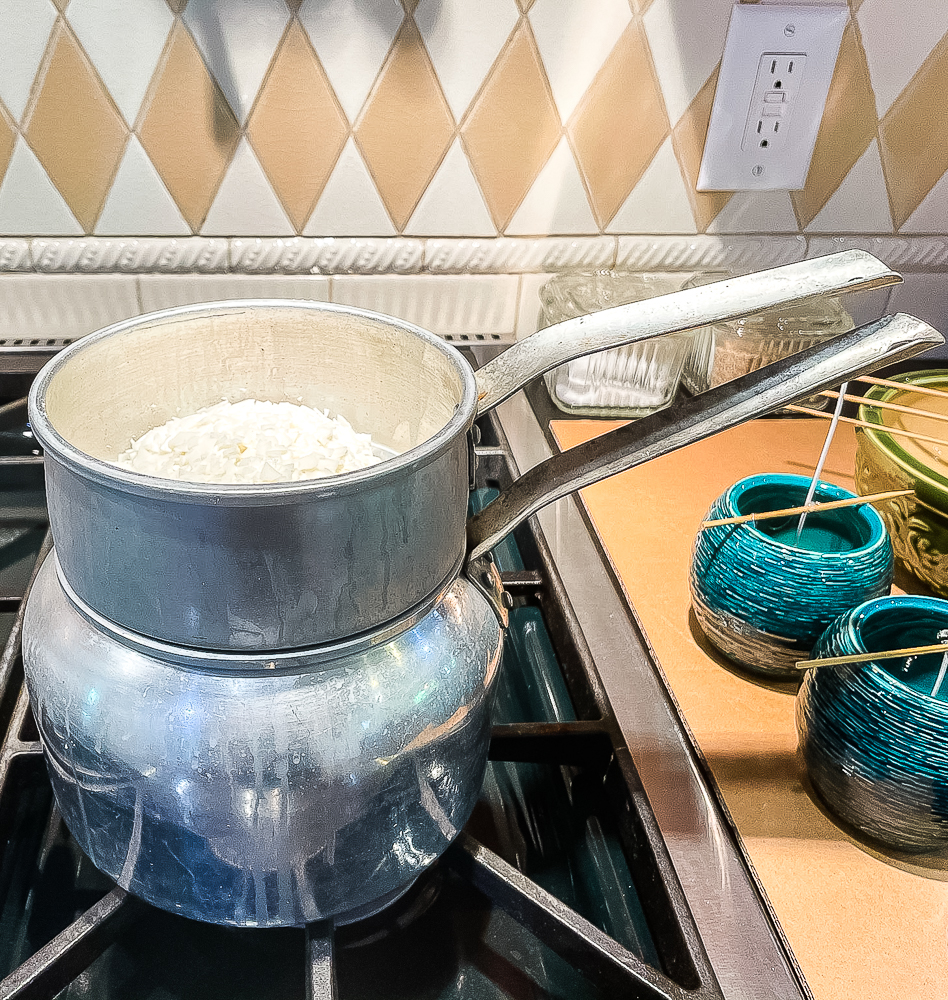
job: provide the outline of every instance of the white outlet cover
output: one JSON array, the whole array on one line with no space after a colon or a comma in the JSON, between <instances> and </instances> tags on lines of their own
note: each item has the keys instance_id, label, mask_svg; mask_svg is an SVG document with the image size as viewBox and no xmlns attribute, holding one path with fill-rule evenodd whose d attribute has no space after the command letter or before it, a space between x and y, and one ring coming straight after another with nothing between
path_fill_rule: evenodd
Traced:
<instances>
[{"instance_id":1,"label":"white outlet cover","mask_svg":"<svg viewBox=\"0 0 948 1000\"><path fill-rule=\"evenodd\" d=\"M848 5L738 4L732 9L697 186L698 191L795 190L804 186L844 30L850 17ZM785 135L777 147L763 150L752 144L742 148L762 54L801 53L807 57L804 72L795 91L792 112Z\"/></svg>"}]
</instances>

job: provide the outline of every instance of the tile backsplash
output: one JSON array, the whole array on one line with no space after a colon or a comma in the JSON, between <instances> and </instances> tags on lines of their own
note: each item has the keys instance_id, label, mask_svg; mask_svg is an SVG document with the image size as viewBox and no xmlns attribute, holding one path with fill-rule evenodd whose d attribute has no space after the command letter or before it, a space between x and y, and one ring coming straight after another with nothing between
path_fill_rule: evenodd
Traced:
<instances>
[{"instance_id":1,"label":"tile backsplash","mask_svg":"<svg viewBox=\"0 0 948 1000\"><path fill-rule=\"evenodd\" d=\"M799 192L700 193L695 186L732 0L290 0L19 0L0 4L0 235L12 237L388 237L492 239L496 237L778 234L943 234L948 232L948 105L941 98L948 76L948 4L935 0L850 0L851 13L806 187Z\"/></svg>"}]
</instances>

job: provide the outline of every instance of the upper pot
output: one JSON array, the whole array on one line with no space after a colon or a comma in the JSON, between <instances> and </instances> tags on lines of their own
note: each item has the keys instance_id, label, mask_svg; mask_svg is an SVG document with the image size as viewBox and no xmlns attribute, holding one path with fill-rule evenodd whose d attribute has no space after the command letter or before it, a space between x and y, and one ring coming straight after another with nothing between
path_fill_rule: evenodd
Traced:
<instances>
[{"instance_id":1,"label":"upper pot","mask_svg":"<svg viewBox=\"0 0 948 1000\"><path fill-rule=\"evenodd\" d=\"M459 572L466 551L465 520L472 457L468 432L476 415L501 401L532 378L573 357L667 333L678 332L819 294L873 287L899 279L868 253L850 251L618 307L558 324L523 340L475 373L455 349L424 330L389 317L316 302L270 301L228 302L173 309L117 324L72 345L46 365L30 391L30 421L45 450L50 523L64 577L80 599L105 618L138 633L181 645L219 650L308 648L366 632L416 609L419 614L436 600ZM146 476L113 464L131 439L177 415L223 399L290 400L340 414L396 456L363 471L303 482L251 485L189 483ZM647 418L608 448L574 449L572 464L525 479L477 518L471 556L480 556L495 539L550 499L675 447L842 380L848 374L940 344L940 335L912 319L889 331L856 331L772 375L770 369L698 397L696 405ZM769 392L758 397L758 385L769 381ZM835 361L839 344L850 352Z\"/></svg>"}]
</instances>

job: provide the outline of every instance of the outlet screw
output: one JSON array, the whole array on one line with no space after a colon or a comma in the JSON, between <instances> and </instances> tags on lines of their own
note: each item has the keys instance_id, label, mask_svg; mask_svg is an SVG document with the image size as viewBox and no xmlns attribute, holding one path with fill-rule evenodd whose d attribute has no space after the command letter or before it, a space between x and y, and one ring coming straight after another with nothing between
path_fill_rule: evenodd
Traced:
<instances>
[{"instance_id":1,"label":"outlet screw","mask_svg":"<svg viewBox=\"0 0 948 1000\"><path fill-rule=\"evenodd\" d=\"M752 172L753 176L758 177L762 175L764 167L760 165L757 165L752 168Z\"/></svg>"},{"instance_id":2,"label":"outlet screw","mask_svg":"<svg viewBox=\"0 0 948 1000\"><path fill-rule=\"evenodd\" d=\"M792 37L795 33L795 25L791 23L786 25L784 29L784 33L786 37Z\"/></svg>"}]
</instances>

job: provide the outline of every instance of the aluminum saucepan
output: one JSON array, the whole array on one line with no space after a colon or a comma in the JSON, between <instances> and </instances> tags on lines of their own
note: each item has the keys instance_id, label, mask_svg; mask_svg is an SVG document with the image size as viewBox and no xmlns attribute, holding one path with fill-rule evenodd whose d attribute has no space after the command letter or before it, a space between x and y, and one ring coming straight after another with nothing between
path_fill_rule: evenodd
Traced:
<instances>
[{"instance_id":1,"label":"aluminum saucepan","mask_svg":"<svg viewBox=\"0 0 948 1000\"><path fill-rule=\"evenodd\" d=\"M576 356L673 332L683 331L821 294L872 288L900 278L864 251L848 251L575 318L526 338L475 373L459 352L430 333L398 320L340 306L292 301L230 302L179 308L132 319L82 339L51 360L32 386L29 410L33 432L44 447L51 527L64 576L81 600L112 622L146 636L198 648L275 650L312 647L368 632L415 609L421 614L456 576L465 558L465 528L473 420L536 376ZM397 456L368 469L320 480L247 486L178 482L134 473L113 463L133 438L173 417L223 399L296 400L341 415ZM555 480L550 489L558 495L566 484Z\"/></svg>"},{"instance_id":2,"label":"aluminum saucepan","mask_svg":"<svg viewBox=\"0 0 948 1000\"><path fill-rule=\"evenodd\" d=\"M467 820L476 801L488 755L491 694L500 660L505 610L493 566L482 554L512 526L557 495L679 447L887 361L897 361L942 342L941 336L911 317L897 316L848 334L549 460L526 475L470 523L470 566L439 594L430 610L337 644L293 652L219 652L159 642L114 625L82 601L52 556L44 562L26 605L23 649L24 671L58 806L83 851L123 887L175 913L219 923L262 927L361 918L396 898L445 850Z\"/></svg>"}]
</instances>

